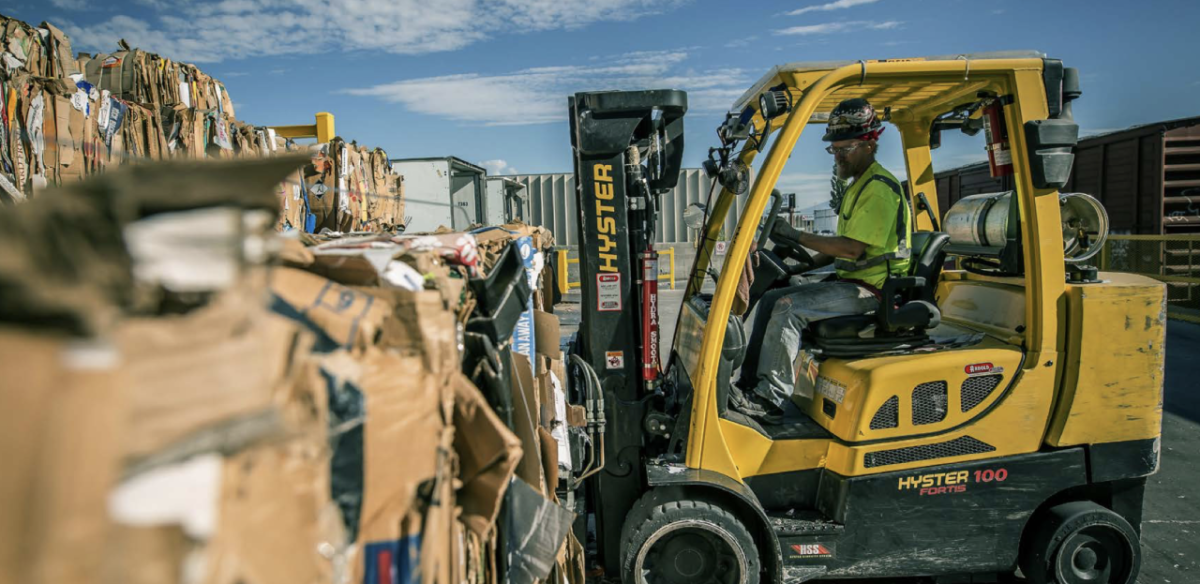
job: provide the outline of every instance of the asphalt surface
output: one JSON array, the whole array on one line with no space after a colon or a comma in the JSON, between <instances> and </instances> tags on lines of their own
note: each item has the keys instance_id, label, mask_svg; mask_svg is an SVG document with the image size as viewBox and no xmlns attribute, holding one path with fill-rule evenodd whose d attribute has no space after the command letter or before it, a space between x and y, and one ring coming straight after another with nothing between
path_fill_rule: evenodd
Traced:
<instances>
[{"instance_id":1,"label":"asphalt surface","mask_svg":"<svg viewBox=\"0 0 1200 584\"><path fill-rule=\"evenodd\" d=\"M1200 584L1200 325L1169 319L1167 333L1163 433L1160 471L1148 479L1142 528L1143 561L1138 583L1143 584ZM664 346L669 348L678 317L682 296L682 285L678 291L664 290L660 296L660 319ZM562 322L564 340L579 328L579 294L573 290L555 309Z\"/></svg>"}]
</instances>

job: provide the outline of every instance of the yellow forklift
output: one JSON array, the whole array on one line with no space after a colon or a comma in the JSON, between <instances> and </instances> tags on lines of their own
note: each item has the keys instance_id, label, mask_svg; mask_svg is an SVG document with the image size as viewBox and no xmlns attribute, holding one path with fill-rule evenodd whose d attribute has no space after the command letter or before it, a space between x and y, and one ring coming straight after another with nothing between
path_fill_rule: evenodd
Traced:
<instances>
[{"instance_id":1,"label":"yellow forklift","mask_svg":"<svg viewBox=\"0 0 1200 584\"><path fill-rule=\"evenodd\" d=\"M582 325L572 344L574 371L569 398L588 410L589 477L564 477L564 497L581 513L577 526L606 576L638 584L801 582L816 579L927 577L940 581L1005 581L1018 570L1034 583L1133 583L1141 565L1139 537L1145 480L1159 465L1166 299L1161 283L1130 274L1100 273L1086 261L1101 249L1107 228L1103 208L1088 196L1058 192L1070 175L1077 133L1070 102L1080 95L1077 71L1035 52L840 63L798 63L775 67L741 97L720 127L707 166L715 186L703 218L695 261L666 365L659 364L654 239L659 201L679 176L686 95L677 91L580 93L570 99L581 247ZM901 136L913 230L909 276L888 278L880 311L819 321L805 331L793 404L780 424L763 424L729 407L734 380L760 347L746 347L750 320L731 312L753 246L758 254L750 301L804 273L806 252L769 239L774 212L763 218L782 170L809 123L822 125L836 104L850 97L867 98ZM973 134L983 129L994 174L1012 190L963 199L941 216L930 155L945 130ZM742 212L720 270L709 261L737 198ZM751 185L749 168L764 151L767 157Z\"/></svg>"}]
</instances>

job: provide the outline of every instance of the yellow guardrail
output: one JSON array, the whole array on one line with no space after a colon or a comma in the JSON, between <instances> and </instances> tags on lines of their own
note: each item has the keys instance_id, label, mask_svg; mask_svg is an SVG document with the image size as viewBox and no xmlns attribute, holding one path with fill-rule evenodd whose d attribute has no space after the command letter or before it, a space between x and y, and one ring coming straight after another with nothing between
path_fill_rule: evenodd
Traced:
<instances>
[{"instance_id":1,"label":"yellow guardrail","mask_svg":"<svg viewBox=\"0 0 1200 584\"><path fill-rule=\"evenodd\" d=\"M1110 235L1100 256L1099 265L1101 270L1133 273L1157 279L1167 284L1168 317L1194 323L1200 323L1200 234L1181 234L1177 235Z\"/></svg>"},{"instance_id":2,"label":"yellow guardrail","mask_svg":"<svg viewBox=\"0 0 1200 584\"><path fill-rule=\"evenodd\" d=\"M571 288L580 288L581 282L571 282L569 278L569 264L579 264L579 257L569 258L570 249L558 249L557 269L558 269L557 280L560 293L567 294ZM665 279L669 281L670 289L675 291L676 285L675 247L671 247L663 250L657 250L659 255L660 267L658 278L661 281ZM663 256L670 256L669 271L664 274L661 270Z\"/></svg>"},{"instance_id":3,"label":"yellow guardrail","mask_svg":"<svg viewBox=\"0 0 1200 584\"><path fill-rule=\"evenodd\" d=\"M285 138L316 138L319 143L326 143L332 140L336 135L334 117L330 112L320 112L315 115L315 123L311 125L273 126L277 134Z\"/></svg>"}]
</instances>

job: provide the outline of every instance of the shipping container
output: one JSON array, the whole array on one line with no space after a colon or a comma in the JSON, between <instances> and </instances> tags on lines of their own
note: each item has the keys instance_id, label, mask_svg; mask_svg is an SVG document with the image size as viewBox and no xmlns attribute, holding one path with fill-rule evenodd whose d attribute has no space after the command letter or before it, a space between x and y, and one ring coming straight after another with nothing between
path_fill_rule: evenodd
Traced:
<instances>
[{"instance_id":1,"label":"shipping container","mask_svg":"<svg viewBox=\"0 0 1200 584\"><path fill-rule=\"evenodd\" d=\"M1176 234L1200 232L1200 116L1136 126L1119 131L1085 137L1078 142L1071 179L1061 192L1082 192L1094 196L1105 205L1110 219L1112 232L1120 234ZM1013 188L1011 177L991 178L986 161L935 173L939 210L943 215L958 199L976 194L1006 191Z\"/></svg>"},{"instance_id":2,"label":"shipping container","mask_svg":"<svg viewBox=\"0 0 1200 584\"><path fill-rule=\"evenodd\" d=\"M527 221L528 198L526 189L524 185L510 178L502 177L486 177L485 220L485 225L499 225L519 220Z\"/></svg>"},{"instance_id":3,"label":"shipping container","mask_svg":"<svg viewBox=\"0 0 1200 584\"><path fill-rule=\"evenodd\" d=\"M392 168L404 177L406 214L412 218L405 229L409 232L427 232L445 226L457 231L467 230L473 225L484 223L484 204L486 169L452 156L436 158L396 159L390 160Z\"/></svg>"}]
</instances>

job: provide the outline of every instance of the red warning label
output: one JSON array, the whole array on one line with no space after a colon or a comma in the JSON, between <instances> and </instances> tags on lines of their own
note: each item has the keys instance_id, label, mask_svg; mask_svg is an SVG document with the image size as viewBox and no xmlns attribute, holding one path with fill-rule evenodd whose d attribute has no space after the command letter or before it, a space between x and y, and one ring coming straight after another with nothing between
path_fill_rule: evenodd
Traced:
<instances>
[{"instance_id":1,"label":"red warning label","mask_svg":"<svg viewBox=\"0 0 1200 584\"><path fill-rule=\"evenodd\" d=\"M602 273L597 275L597 311L613 311L618 312L622 310L621 282L621 275L618 273Z\"/></svg>"}]
</instances>

